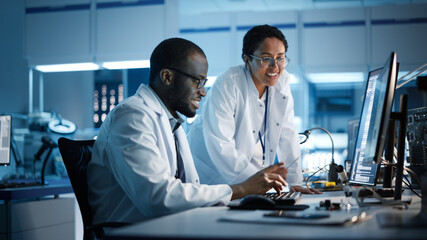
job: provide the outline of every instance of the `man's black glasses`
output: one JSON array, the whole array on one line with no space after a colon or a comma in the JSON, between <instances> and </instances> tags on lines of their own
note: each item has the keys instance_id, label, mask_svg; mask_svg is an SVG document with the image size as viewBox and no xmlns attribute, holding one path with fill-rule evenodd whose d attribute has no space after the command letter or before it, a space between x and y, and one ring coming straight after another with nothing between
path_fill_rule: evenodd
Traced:
<instances>
[{"instance_id":1,"label":"man's black glasses","mask_svg":"<svg viewBox=\"0 0 427 240\"><path fill-rule=\"evenodd\" d=\"M200 79L195 76L192 75L175 68L168 67L168 69L175 71L181 74L191 78L193 79L193 83L196 84L198 89L201 89L206 83L208 79Z\"/></svg>"}]
</instances>

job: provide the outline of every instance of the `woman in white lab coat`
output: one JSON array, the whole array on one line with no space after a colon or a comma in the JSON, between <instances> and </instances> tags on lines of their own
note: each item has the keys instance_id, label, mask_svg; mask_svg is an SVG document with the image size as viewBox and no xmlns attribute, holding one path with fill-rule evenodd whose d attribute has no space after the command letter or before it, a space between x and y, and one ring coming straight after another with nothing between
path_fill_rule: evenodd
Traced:
<instances>
[{"instance_id":1,"label":"woman in white lab coat","mask_svg":"<svg viewBox=\"0 0 427 240\"><path fill-rule=\"evenodd\" d=\"M301 155L298 135L294 121L294 104L290 88L290 80L289 75L285 68L289 61L285 54L288 48L287 42L281 31L274 27L266 25L252 27L244 37L242 58L245 64L231 68L218 77L208 94L202 108L202 114L196 118L187 136L201 183L214 184L233 184L242 182L257 171L278 161L284 162L288 169L286 178L293 190L307 193L320 192L302 187Z\"/></svg>"}]
</instances>

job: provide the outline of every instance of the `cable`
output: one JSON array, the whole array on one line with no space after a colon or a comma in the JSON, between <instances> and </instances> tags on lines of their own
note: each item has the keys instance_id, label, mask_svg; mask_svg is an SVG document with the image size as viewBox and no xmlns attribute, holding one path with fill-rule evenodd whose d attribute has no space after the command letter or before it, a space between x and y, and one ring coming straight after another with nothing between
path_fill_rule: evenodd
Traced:
<instances>
[{"instance_id":1,"label":"cable","mask_svg":"<svg viewBox=\"0 0 427 240\"><path fill-rule=\"evenodd\" d=\"M326 165L321 168L320 168L312 174L306 179L306 187L310 187L308 185L308 180L317 173L327 167L329 164L326 164Z\"/></svg>"},{"instance_id":2,"label":"cable","mask_svg":"<svg viewBox=\"0 0 427 240\"><path fill-rule=\"evenodd\" d=\"M411 175L411 179L412 178L417 182L418 186L421 186L421 182L419 177L412 169L408 168L405 167L404 169Z\"/></svg>"},{"instance_id":3,"label":"cable","mask_svg":"<svg viewBox=\"0 0 427 240\"><path fill-rule=\"evenodd\" d=\"M404 170L406 170L417 183L419 187L420 185L421 187L421 182L417 174L409 168L406 168L405 166ZM414 194L421 198L421 195L415 191L412 185L406 175L403 175L403 176L406 180L407 181L402 181ZM387 161L384 157L381 157L381 164L384 165L394 167L397 165L395 163L391 163ZM393 168L393 171L396 172L396 170L397 169Z\"/></svg>"},{"instance_id":4,"label":"cable","mask_svg":"<svg viewBox=\"0 0 427 240\"><path fill-rule=\"evenodd\" d=\"M327 133L331 140L332 150L331 163L329 164L330 166L328 173L328 181L337 183L338 179L337 166L335 163L334 158L334 142L332 137L329 131L321 127L315 127L302 132L304 133L298 133L305 136L306 138L301 142L299 143L301 144L305 143L307 141L312 130L316 130L317 129L322 130Z\"/></svg>"},{"instance_id":5,"label":"cable","mask_svg":"<svg viewBox=\"0 0 427 240\"><path fill-rule=\"evenodd\" d=\"M408 188L416 195L421 198L422 196L414 190L414 189L411 183L410 182L410 181L406 175L403 175L403 177L407 180L405 181L401 181L406 184L404 185L407 185ZM418 178L418 181L417 178L417 177L413 179L416 179L418 185L421 186ZM405 170L408 170L408 168L405 168ZM412 173L412 170L411 171Z\"/></svg>"}]
</instances>

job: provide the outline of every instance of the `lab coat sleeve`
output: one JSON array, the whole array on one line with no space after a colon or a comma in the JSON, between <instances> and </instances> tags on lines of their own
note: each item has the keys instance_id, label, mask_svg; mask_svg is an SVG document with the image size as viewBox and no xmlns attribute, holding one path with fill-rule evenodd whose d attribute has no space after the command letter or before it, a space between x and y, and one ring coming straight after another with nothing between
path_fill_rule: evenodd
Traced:
<instances>
[{"instance_id":1,"label":"lab coat sleeve","mask_svg":"<svg viewBox=\"0 0 427 240\"><path fill-rule=\"evenodd\" d=\"M235 114L238 102L237 98L239 93L235 84L226 85L226 81L218 82L222 86L212 87L211 92L210 101L205 109L203 123L204 138L207 150L212 161L227 183L232 184L240 183L244 181L259 170L251 161L251 157L236 148L235 135L237 134ZM226 79L232 82L233 79Z\"/></svg>"},{"instance_id":2,"label":"lab coat sleeve","mask_svg":"<svg viewBox=\"0 0 427 240\"><path fill-rule=\"evenodd\" d=\"M162 130L156 114L135 104L131 106L127 105L118 105L110 126L106 149L109 159L108 163L114 177L132 202L145 216L152 217L159 216L197 207L212 205L219 202L223 202L227 204L231 197L232 192L230 187L226 185L218 185L212 186L189 183L183 183L179 180L174 178L171 169L169 161L161 153L166 151L165 137L161 134Z\"/></svg>"},{"instance_id":3,"label":"lab coat sleeve","mask_svg":"<svg viewBox=\"0 0 427 240\"><path fill-rule=\"evenodd\" d=\"M286 92L286 96L288 100L285 106L285 113L282 125L277 151L279 161L284 161L287 166L289 166L287 176L287 182L292 186L300 186L303 180L301 166L301 152L299 144L299 139L294 117L294 104L290 89L291 88L287 88ZM297 160L293 163L296 158Z\"/></svg>"}]
</instances>

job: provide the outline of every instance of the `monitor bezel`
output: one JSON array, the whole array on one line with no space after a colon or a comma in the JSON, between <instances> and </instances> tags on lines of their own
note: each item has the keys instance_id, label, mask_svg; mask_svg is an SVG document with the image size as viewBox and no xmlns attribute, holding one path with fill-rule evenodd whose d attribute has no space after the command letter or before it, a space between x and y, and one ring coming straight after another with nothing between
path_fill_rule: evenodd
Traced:
<instances>
[{"instance_id":1,"label":"monitor bezel","mask_svg":"<svg viewBox=\"0 0 427 240\"><path fill-rule=\"evenodd\" d=\"M387 75L388 80L387 81L387 88L381 119L381 126L379 129L379 131L376 150L374 158L374 163L381 165L382 159L387 133L390 118L392 111L394 99L396 85L397 79L397 66L396 53L392 52L386 63L383 68L383 72L381 74L378 78L381 78L384 73L385 75L384 69L388 70Z\"/></svg>"}]
</instances>

